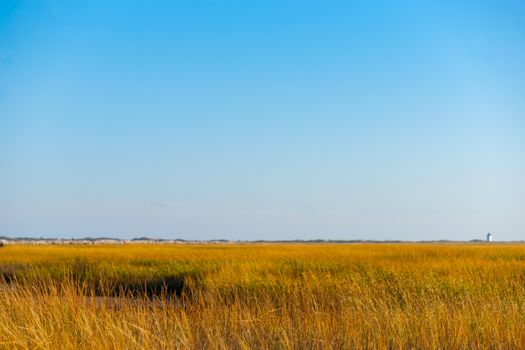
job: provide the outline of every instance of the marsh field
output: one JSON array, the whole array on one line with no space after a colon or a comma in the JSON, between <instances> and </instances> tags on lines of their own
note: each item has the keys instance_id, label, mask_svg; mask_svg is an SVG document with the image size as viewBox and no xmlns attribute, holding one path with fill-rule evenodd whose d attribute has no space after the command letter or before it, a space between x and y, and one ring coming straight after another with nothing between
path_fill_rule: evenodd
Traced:
<instances>
[{"instance_id":1,"label":"marsh field","mask_svg":"<svg viewBox=\"0 0 525 350\"><path fill-rule=\"evenodd\" d=\"M465 349L469 348L516 349L525 347L525 245L499 244L254 244L166 245L126 244L128 245L56 246L9 245L0 249L0 348L12 349L392 349L423 348Z\"/></svg>"}]
</instances>

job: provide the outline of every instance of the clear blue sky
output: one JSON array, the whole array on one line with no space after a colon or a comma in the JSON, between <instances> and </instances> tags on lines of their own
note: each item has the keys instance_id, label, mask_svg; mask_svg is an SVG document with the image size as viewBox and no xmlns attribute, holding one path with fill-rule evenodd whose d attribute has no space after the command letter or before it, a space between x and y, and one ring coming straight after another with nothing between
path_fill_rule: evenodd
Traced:
<instances>
[{"instance_id":1,"label":"clear blue sky","mask_svg":"<svg viewBox=\"0 0 525 350\"><path fill-rule=\"evenodd\" d=\"M60 237L111 236L125 238L141 236L194 239L393 239L416 240L481 238L490 230L496 240L525 239L525 1L227 1L35 1L0 1L0 235Z\"/></svg>"}]
</instances>

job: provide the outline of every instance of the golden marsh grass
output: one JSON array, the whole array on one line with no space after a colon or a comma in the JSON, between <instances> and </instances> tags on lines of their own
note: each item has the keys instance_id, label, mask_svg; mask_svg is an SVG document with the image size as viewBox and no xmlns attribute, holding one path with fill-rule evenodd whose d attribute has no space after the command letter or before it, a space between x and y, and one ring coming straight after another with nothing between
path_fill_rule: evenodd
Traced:
<instances>
[{"instance_id":1,"label":"golden marsh grass","mask_svg":"<svg viewBox=\"0 0 525 350\"><path fill-rule=\"evenodd\" d=\"M267 244L223 245L131 245L72 246L50 246L10 245L0 249L0 347L26 349L386 349L413 349L525 348L525 246L505 244Z\"/></svg>"}]
</instances>

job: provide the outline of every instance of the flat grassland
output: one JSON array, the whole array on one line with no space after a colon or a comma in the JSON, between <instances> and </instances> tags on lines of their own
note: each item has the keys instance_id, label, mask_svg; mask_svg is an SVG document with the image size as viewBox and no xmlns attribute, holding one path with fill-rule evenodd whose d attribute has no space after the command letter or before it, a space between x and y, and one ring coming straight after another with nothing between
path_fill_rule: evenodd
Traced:
<instances>
[{"instance_id":1,"label":"flat grassland","mask_svg":"<svg viewBox=\"0 0 525 350\"><path fill-rule=\"evenodd\" d=\"M480 348L525 348L525 245L499 244L286 244L162 245L123 245L77 246L50 246L9 245L0 249L0 348L41 349L283 349Z\"/></svg>"}]
</instances>

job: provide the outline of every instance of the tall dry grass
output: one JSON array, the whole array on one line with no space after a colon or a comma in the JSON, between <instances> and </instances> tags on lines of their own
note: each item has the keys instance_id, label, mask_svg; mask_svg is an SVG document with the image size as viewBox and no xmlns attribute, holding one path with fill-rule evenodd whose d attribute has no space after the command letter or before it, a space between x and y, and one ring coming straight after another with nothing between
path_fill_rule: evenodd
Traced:
<instances>
[{"instance_id":1,"label":"tall dry grass","mask_svg":"<svg viewBox=\"0 0 525 350\"><path fill-rule=\"evenodd\" d=\"M175 245L75 246L10 246L0 249L0 272L3 282L0 288L0 347L30 349L321 349L441 348L445 349L488 348L525 348L525 245L384 244L318 245L255 245Z\"/></svg>"}]
</instances>

